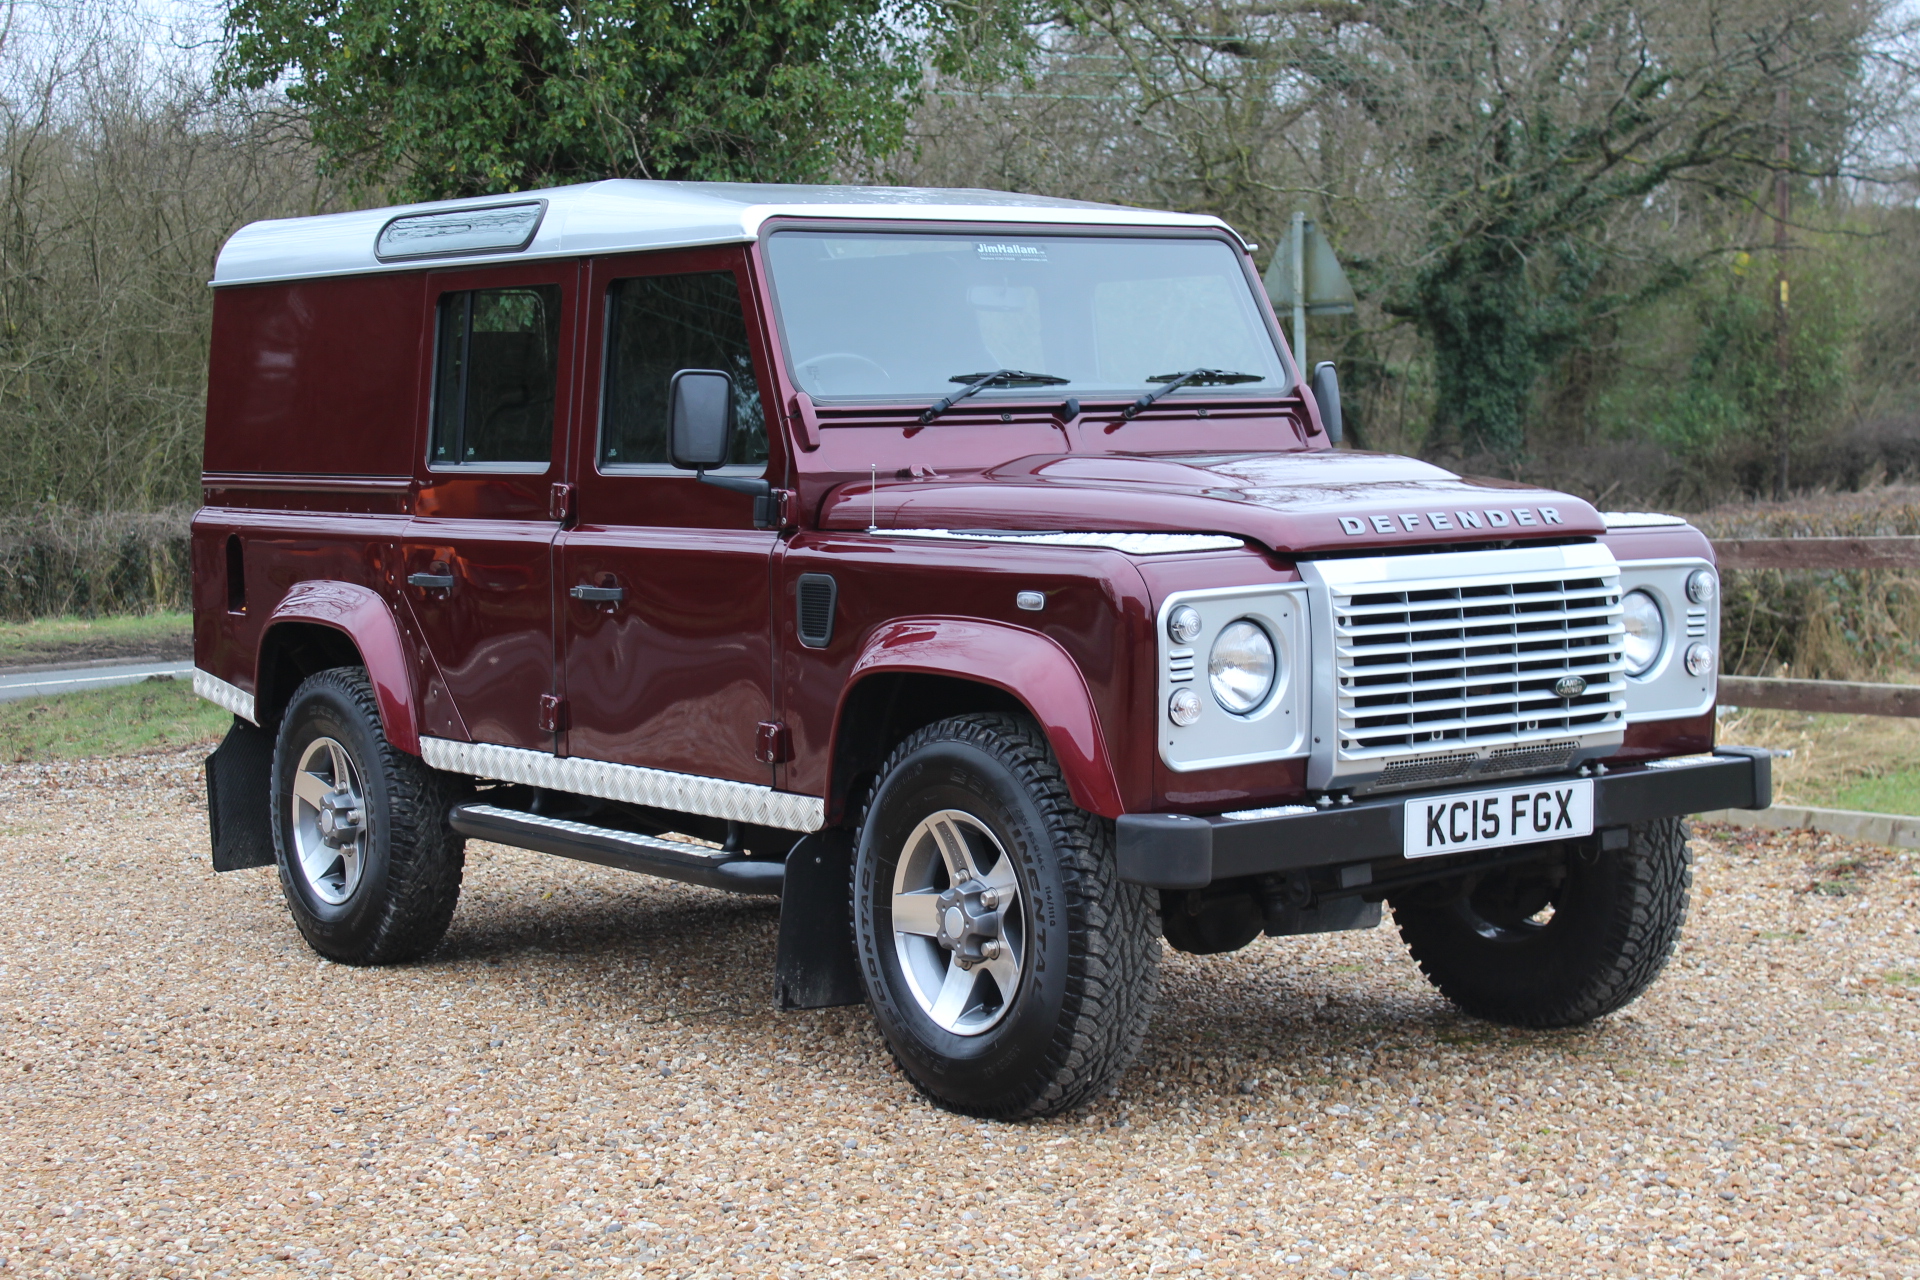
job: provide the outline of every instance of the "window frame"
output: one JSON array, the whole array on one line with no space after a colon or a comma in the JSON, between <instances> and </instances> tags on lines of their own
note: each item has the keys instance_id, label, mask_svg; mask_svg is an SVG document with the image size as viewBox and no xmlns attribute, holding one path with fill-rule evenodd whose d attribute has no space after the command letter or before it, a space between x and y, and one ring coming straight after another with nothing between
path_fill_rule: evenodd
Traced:
<instances>
[{"instance_id":1,"label":"window frame","mask_svg":"<svg viewBox=\"0 0 1920 1280\"><path fill-rule=\"evenodd\" d=\"M768 412L780 387L768 366L766 343L755 338L759 322L742 254L736 249L732 254L668 249L655 255L602 260L590 286L598 289L597 373L593 395L594 417L588 443L593 474L609 477L678 477L696 481L696 472L665 462L605 463L603 453L607 416L607 395L612 367L613 287L620 281L668 276L730 274L739 297L749 355L760 396L763 431L767 436L768 456L764 463L729 463L706 474L768 478L776 474L777 432ZM660 269L638 270L643 266Z\"/></svg>"},{"instance_id":2,"label":"window frame","mask_svg":"<svg viewBox=\"0 0 1920 1280\"><path fill-rule=\"evenodd\" d=\"M431 310L431 342L426 351L425 370L427 384L425 433L422 448L425 469L431 476L490 475L538 477L565 471L574 395L575 271L544 269L529 266L505 273L496 268L429 275L426 303ZM433 456L440 397L440 368L446 298L451 294L536 288L545 286L559 290L558 331L555 353L553 422L549 453L545 462L474 461L439 462Z\"/></svg>"},{"instance_id":3,"label":"window frame","mask_svg":"<svg viewBox=\"0 0 1920 1280\"><path fill-rule=\"evenodd\" d=\"M1233 398L1246 400L1295 398L1304 393L1306 382L1250 257L1247 242L1224 227L1135 226L1021 222L1015 217L1003 222L973 222L871 218L804 218L785 215L768 218L760 227L753 246L767 301L766 341L771 352L777 352L783 375L792 369L793 359L779 302L779 285L769 258L769 240L782 232L811 232L833 234L894 233L972 237L1217 240L1233 251L1252 296L1255 316L1275 347L1285 385L1263 389L1259 396L1243 391ZM815 396L788 374L782 386L782 394L805 393L816 405L862 409L926 403L924 396ZM1000 398L1015 403L1033 399L1033 388L1022 391L982 392L986 404ZM1125 394L1103 392L1079 398L1102 402L1125 402ZM1232 393L1232 387L1208 387L1207 392Z\"/></svg>"}]
</instances>

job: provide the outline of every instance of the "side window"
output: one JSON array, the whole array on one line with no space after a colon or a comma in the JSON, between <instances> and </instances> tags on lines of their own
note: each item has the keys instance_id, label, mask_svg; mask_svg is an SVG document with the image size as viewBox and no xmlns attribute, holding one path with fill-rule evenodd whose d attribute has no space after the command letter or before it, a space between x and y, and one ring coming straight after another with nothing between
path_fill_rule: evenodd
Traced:
<instances>
[{"instance_id":1,"label":"side window","mask_svg":"<svg viewBox=\"0 0 1920 1280\"><path fill-rule=\"evenodd\" d=\"M547 463L552 453L562 290L556 284L446 293L440 300L431 457L435 465L478 463Z\"/></svg>"},{"instance_id":2,"label":"side window","mask_svg":"<svg viewBox=\"0 0 1920 1280\"><path fill-rule=\"evenodd\" d=\"M605 386L599 456L601 466L667 463L668 390L673 374L684 369L714 369L729 372L734 380L735 425L732 464L764 464L768 455L761 396L753 371L745 321L734 276L727 271L619 279L610 285Z\"/></svg>"}]
</instances>

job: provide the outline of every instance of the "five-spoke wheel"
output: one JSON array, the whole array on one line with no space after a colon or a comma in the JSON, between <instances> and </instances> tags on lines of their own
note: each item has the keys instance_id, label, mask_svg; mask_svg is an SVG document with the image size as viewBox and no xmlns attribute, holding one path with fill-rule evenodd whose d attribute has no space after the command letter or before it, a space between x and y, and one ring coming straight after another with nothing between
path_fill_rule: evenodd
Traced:
<instances>
[{"instance_id":1,"label":"five-spoke wheel","mask_svg":"<svg viewBox=\"0 0 1920 1280\"><path fill-rule=\"evenodd\" d=\"M1111 823L1075 807L1041 730L1025 718L983 712L938 722L911 735L889 755L866 806L856 841L853 900L856 947L870 1005L897 1061L919 1089L948 1107L973 1114L1003 1117L1046 1115L1075 1106L1111 1085L1143 1038L1157 982L1156 902L1151 890L1121 883L1115 873Z\"/></svg>"},{"instance_id":2,"label":"five-spoke wheel","mask_svg":"<svg viewBox=\"0 0 1920 1280\"><path fill-rule=\"evenodd\" d=\"M281 885L295 922L313 949L332 959L355 964L378 964L413 958L431 950L444 934L457 901L464 859L464 841L447 826L446 814L460 783L427 767L418 757L394 750L386 739L375 692L363 668L347 667L319 671L303 682L282 713L276 738L271 809Z\"/></svg>"},{"instance_id":3,"label":"five-spoke wheel","mask_svg":"<svg viewBox=\"0 0 1920 1280\"><path fill-rule=\"evenodd\" d=\"M908 837L893 874L892 921L894 940L903 975L922 1011L941 1029L960 1035L977 1035L995 1026L1013 1003L1021 979L1025 931L1018 881L1012 862L990 830L970 813L943 809L925 818Z\"/></svg>"},{"instance_id":4,"label":"five-spoke wheel","mask_svg":"<svg viewBox=\"0 0 1920 1280\"><path fill-rule=\"evenodd\" d=\"M291 789L291 824L294 861L307 884L325 902L336 905L345 902L358 887L363 873L368 832L367 814L362 785L345 748L331 737L317 737L306 747L297 766Z\"/></svg>"}]
</instances>

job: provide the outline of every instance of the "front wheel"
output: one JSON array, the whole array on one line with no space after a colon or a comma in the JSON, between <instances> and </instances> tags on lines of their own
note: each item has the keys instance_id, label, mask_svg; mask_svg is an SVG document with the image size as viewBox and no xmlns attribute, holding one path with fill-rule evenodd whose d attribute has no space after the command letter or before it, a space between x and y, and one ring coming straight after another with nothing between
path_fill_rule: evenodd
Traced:
<instances>
[{"instance_id":1,"label":"front wheel","mask_svg":"<svg viewBox=\"0 0 1920 1280\"><path fill-rule=\"evenodd\" d=\"M1631 827L1625 847L1607 850L1594 843L1568 848L1563 859L1494 870L1467 884L1449 902L1433 903L1412 895L1391 902L1400 934L1426 976L1451 1003L1470 1015L1515 1026L1541 1028L1577 1025L1616 1011L1640 995L1662 971L1678 940L1688 907L1691 862L1684 823L1675 817Z\"/></svg>"},{"instance_id":2,"label":"front wheel","mask_svg":"<svg viewBox=\"0 0 1920 1280\"><path fill-rule=\"evenodd\" d=\"M446 778L386 742L372 685L363 668L343 667L317 672L301 685L286 708L276 740L270 800L279 877L295 924L315 952L341 963L376 965L413 959L432 951L447 930L458 898L464 862L464 842L445 822L452 800Z\"/></svg>"},{"instance_id":3,"label":"front wheel","mask_svg":"<svg viewBox=\"0 0 1920 1280\"><path fill-rule=\"evenodd\" d=\"M913 734L892 753L868 802L858 836L853 885L856 944L869 1003L895 1059L921 1092L956 1112L998 1118L1043 1116L1074 1107L1111 1086L1139 1049L1156 993L1159 951L1153 890L1118 882L1110 822L1075 808L1042 733L1030 721L1001 714L975 714L942 721Z\"/></svg>"}]
</instances>

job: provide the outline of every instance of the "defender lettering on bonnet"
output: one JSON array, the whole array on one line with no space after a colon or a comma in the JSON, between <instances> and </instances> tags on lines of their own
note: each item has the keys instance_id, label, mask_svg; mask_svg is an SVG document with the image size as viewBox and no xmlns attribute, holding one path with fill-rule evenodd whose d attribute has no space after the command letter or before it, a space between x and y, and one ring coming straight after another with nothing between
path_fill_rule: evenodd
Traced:
<instances>
[{"instance_id":1,"label":"defender lettering on bonnet","mask_svg":"<svg viewBox=\"0 0 1920 1280\"><path fill-rule=\"evenodd\" d=\"M1429 530L1443 532L1459 529L1480 529L1484 526L1502 528L1514 523L1520 526L1549 525L1565 525L1557 507L1540 506L1536 508L1486 509L1481 512L1458 510L1451 512L1407 512L1363 518L1347 516L1338 517L1339 525L1347 536L1361 536L1371 531L1383 534Z\"/></svg>"},{"instance_id":2,"label":"defender lettering on bonnet","mask_svg":"<svg viewBox=\"0 0 1920 1280\"><path fill-rule=\"evenodd\" d=\"M213 869L274 866L293 923L322 956L362 966L428 955L454 919L469 839L781 901L771 996L781 1009L865 1004L899 1067L936 1102L981 1118L1033 1119L1108 1095L1150 1016L1163 947L1210 956L1271 936L1374 927L1385 904L1439 991L1475 1016L1531 1028L1585 1021L1626 1005L1660 970L1686 911L1686 812L1769 805L1767 756L1709 750L1719 635L1709 541L1680 521L1614 528L1572 494L1474 481L1415 459L1343 451L1332 365L1299 381L1245 241L1215 218L994 193L616 181L516 194L511 205L446 202L257 224L233 235L215 267L203 482L207 503L193 516L195 690L236 717L206 771Z\"/></svg>"}]
</instances>

